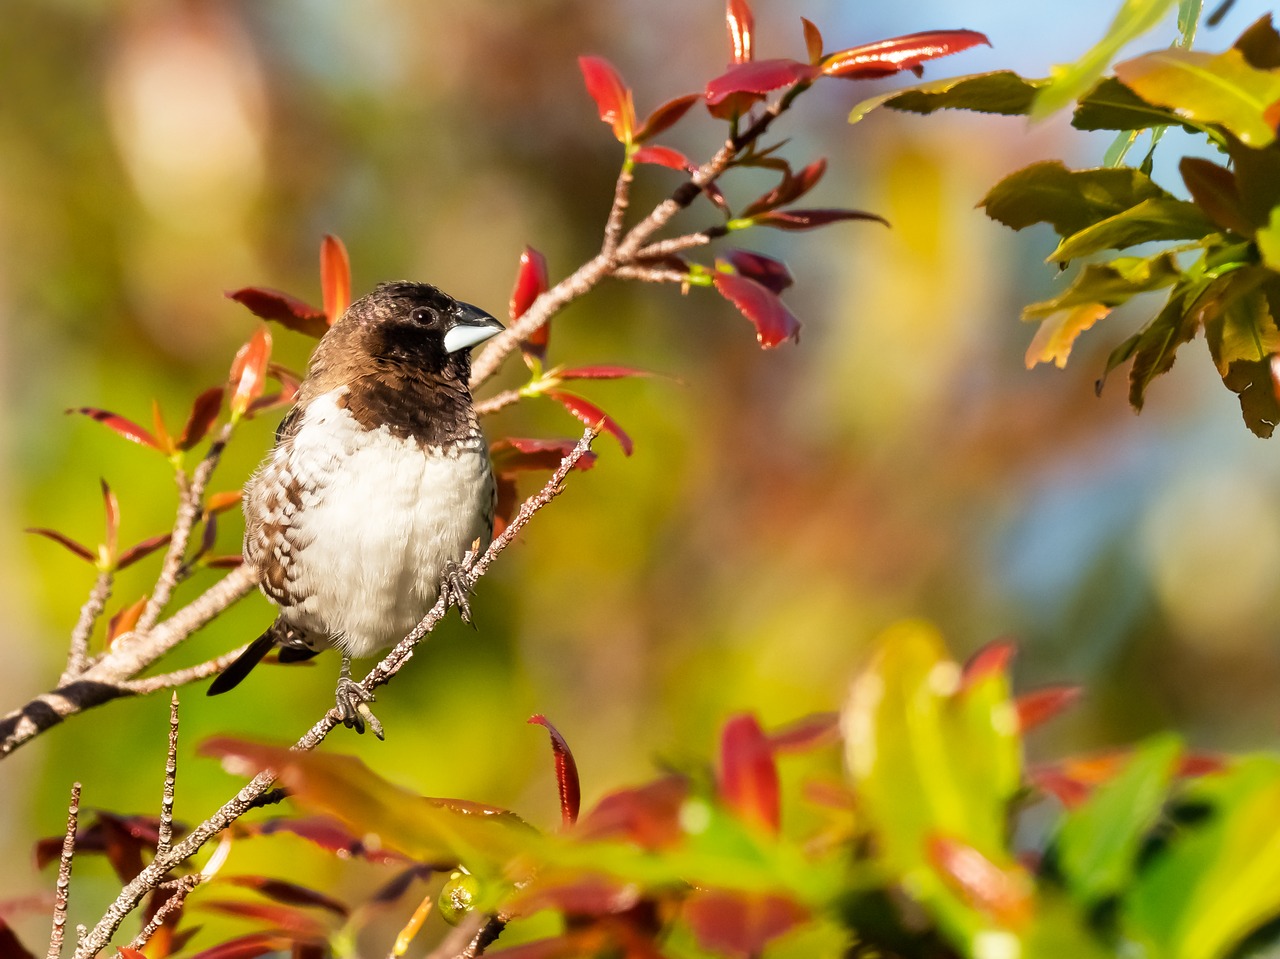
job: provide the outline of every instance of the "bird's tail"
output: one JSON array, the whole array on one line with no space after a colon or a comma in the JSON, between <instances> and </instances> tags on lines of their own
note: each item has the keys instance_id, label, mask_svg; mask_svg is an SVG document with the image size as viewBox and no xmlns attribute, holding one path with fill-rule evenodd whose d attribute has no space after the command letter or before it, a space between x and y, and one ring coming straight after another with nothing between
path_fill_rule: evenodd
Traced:
<instances>
[{"instance_id":1,"label":"bird's tail","mask_svg":"<svg viewBox=\"0 0 1280 959\"><path fill-rule=\"evenodd\" d=\"M276 629L274 624L250 644L241 655L228 666L213 682L207 690L207 695L216 695L227 692L239 684L276 644Z\"/></svg>"}]
</instances>

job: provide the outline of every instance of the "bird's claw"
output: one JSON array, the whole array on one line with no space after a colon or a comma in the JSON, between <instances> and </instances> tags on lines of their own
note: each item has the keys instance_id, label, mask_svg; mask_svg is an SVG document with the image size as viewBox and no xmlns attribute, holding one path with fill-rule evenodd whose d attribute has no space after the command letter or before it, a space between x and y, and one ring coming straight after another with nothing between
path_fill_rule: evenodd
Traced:
<instances>
[{"instance_id":1,"label":"bird's claw","mask_svg":"<svg viewBox=\"0 0 1280 959\"><path fill-rule=\"evenodd\" d=\"M469 604L469 597L473 589L472 581L466 569L459 563L450 560L444 567L440 589L446 600L446 608L451 605L457 608L463 622L474 627Z\"/></svg>"},{"instance_id":2,"label":"bird's claw","mask_svg":"<svg viewBox=\"0 0 1280 959\"><path fill-rule=\"evenodd\" d=\"M344 675L339 678L335 695L338 714L345 726L353 729L359 734L364 734L366 723L378 740L384 740L384 731L380 722L372 712L368 704L375 701L376 697L357 683L348 675Z\"/></svg>"}]
</instances>

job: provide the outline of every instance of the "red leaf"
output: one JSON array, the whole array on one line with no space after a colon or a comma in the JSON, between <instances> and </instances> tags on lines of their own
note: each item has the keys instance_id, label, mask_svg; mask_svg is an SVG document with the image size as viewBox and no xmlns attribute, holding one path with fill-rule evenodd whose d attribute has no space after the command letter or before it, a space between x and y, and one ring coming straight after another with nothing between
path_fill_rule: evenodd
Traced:
<instances>
[{"instance_id":1,"label":"red leaf","mask_svg":"<svg viewBox=\"0 0 1280 959\"><path fill-rule=\"evenodd\" d=\"M788 931L808 917L808 910L790 898L772 893L750 893L708 889L694 892L684 903L684 914L701 946L715 952L744 957L760 956L768 942Z\"/></svg>"},{"instance_id":2,"label":"red leaf","mask_svg":"<svg viewBox=\"0 0 1280 959\"><path fill-rule=\"evenodd\" d=\"M324 894L306 887L282 880L268 877L252 875L224 876L220 881L252 890L278 902L290 905L319 907L343 918L349 914L349 909L345 904Z\"/></svg>"},{"instance_id":3,"label":"red leaf","mask_svg":"<svg viewBox=\"0 0 1280 959\"><path fill-rule=\"evenodd\" d=\"M693 104L702 98L700 94L688 94L668 101L657 108L648 116L632 138L636 142L642 142L667 130L680 120Z\"/></svg>"},{"instance_id":4,"label":"red leaf","mask_svg":"<svg viewBox=\"0 0 1280 959\"><path fill-rule=\"evenodd\" d=\"M613 839L627 840L647 850L655 850L672 846L681 840L679 813L689 793L689 781L679 776L668 776L644 786L616 791L605 796L577 824L576 835L586 841Z\"/></svg>"},{"instance_id":5,"label":"red leaf","mask_svg":"<svg viewBox=\"0 0 1280 959\"><path fill-rule=\"evenodd\" d=\"M558 390L546 390L543 395L562 404L571 414L590 427L599 426L616 437L625 455L630 456L633 450L633 444L631 439L615 420L594 404L578 395Z\"/></svg>"},{"instance_id":6,"label":"red leaf","mask_svg":"<svg viewBox=\"0 0 1280 959\"><path fill-rule=\"evenodd\" d=\"M828 164L824 157L803 168L798 175L786 170L782 182L774 189L765 194L749 205L741 214L741 218L749 218L795 201L808 192L817 184L825 172Z\"/></svg>"},{"instance_id":7,"label":"red leaf","mask_svg":"<svg viewBox=\"0 0 1280 959\"><path fill-rule=\"evenodd\" d=\"M732 49L733 64L743 64L753 61L753 41L754 17L747 0L727 0L726 9L726 22Z\"/></svg>"},{"instance_id":8,"label":"red leaf","mask_svg":"<svg viewBox=\"0 0 1280 959\"><path fill-rule=\"evenodd\" d=\"M649 377L655 375L650 371L618 365L592 365L584 367L576 367L559 370L554 374L557 379L564 380L587 379L617 379L635 377Z\"/></svg>"},{"instance_id":9,"label":"red leaf","mask_svg":"<svg viewBox=\"0 0 1280 959\"><path fill-rule=\"evenodd\" d=\"M822 75L842 77L848 79L867 79L886 76L907 69L919 73L924 62L957 53L980 44L990 45L988 38L980 33L968 30L944 30L923 32L875 42L831 54L822 60L821 71Z\"/></svg>"},{"instance_id":10,"label":"red leaf","mask_svg":"<svg viewBox=\"0 0 1280 959\"><path fill-rule=\"evenodd\" d=\"M144 540L125 550L118 558L116 562L116 569L122 570L169 543L172 534L164 533Z\"/></svg>"},{"instance_id":11,"label":"red leaf","mask_svg":"<svg viewBox=\"0 0 1280 959\"><path fill-rule=\"evenodd\" d=\"M595 101L601 121L611 125L614 135L621 142L630 144L636 123L632 93L613 66L604 58L592 56L579 57L579 65L589 94Z\"/></svg>"},{"instance_id":12,"label":"red leaf","mask_svg":"<svg viewBox=\"0 0 1280 959\"><path fill-rule=\"evenodd\" d=\"M805 717L775 732L768 737L768 744L774 754L802 752L836 743L840 740L839 714L835 712L821 712Z\"/></svg>"},{"instance_id":13,"label":"red leaf","mask_svg":"<svg viewBox=\"0 0 1280 959\"><path fill-rule=\"evenodd\" d=\"M691 161L679 151L668 147L654 145L641 148L632 154L632 160L636 163L647 163L665 166L676 170L685 171L692 168Z\"/></svg>"},{"instance_id":14,"label":"red leaf","mask_svg":"<svg viewBox=\"0 0 1280 959\"><path fill-rule=\"evenodd\" d=\"M758 340L763 348L772 348L789 339L798 340L800 323L775 294L765 286L745 276L717 271L713 278L716 290L727 299L755 326Z\"/></svg>"},{"instance_id":15,"label":"red leaf","mask_svg":"<svg viewBox=\"0 0 1280 959\"><path fill-rule=\"evenodd\" d=\"M96 555L87 548L63 534L48 528L25 528L25 532L42 536L57 542L77 556L92 563L96 561Z\"/></svg>"},{"instance_id":16,"label":"red leaf","mask_svg":"<svg viewBox=\"0 0 1280 959\"><path fill-rule=\"evenodd\" d=\"M232 291L227 291L225 295L245 306L258 317L278 322L288 329L317 338L322 337L329 327L325 312L299 299L277 290L263 287L247 287Z\"/></svg>"},{"instance_id":17,"label":"red leaf","mask_svg":"<svg viewBox=\"0 0 1280 959\"><path fill-rule=\"evenodd\" d=\"M720 258L732 264L737 273L750 279L776 294L780 294L794 284L794 280L785 264L780 261L755 252L737 249L726 249L720 253Z\"/></svg>"},{"instance_id":18,"label":"red leaf","mask_svg":"<svg viewBox=\"0 0 1280 959\"><path fill-rule=\"evenodd\" d=\"M118 536L120 517L118 499L111 490L105 479L99 479L103 498L105 521L105 546L107 556L114 560L118 549Z\"/></svg>"},{"instance_id":19,"label":"red leaf","mask_svg":"<svg viewBox=\"0 0 1280 959\"><path fill-rule=\"evenodd\" d=\"M160 450L171 456L176 450L176 446L165 425L158 400L153 398L152 403L153 423L154 435Z\"/></svg>"},{"instance_id":20,"label":"red leaf","mask_svg":"<svg viewBox=\"0 0 1280 959\"><path fill-rule=\"evenodd\" d=\"M266 327L262 325L238 351L231 367L229 379L233 390L229 404L233 417L243 416L253 401L262 395L265 385L267 367L270 358L272 342L270 334Z\"/></svg>"},{"instance_id":21,"label":"red leaf","mask_svg":"<svg viewBox=\"0 0 1280 959\"><path fill-rule=\"evenodd\" d=\"M879 215L860 211L837 209L807 209L803 210L777 210L754 216L753 221L758 225L793 231L813 229L844 220L870 220L889 226L888 221Z\"/></svg>"},{"instance_id":22,"label":"red leaf","mask_svg":"<svg viewBox=\"0 0 1280 959\"><path fill-rule=\"evenodd\" d=\"M1078 701L1083 691L1081 687L1068 685L1052 686L1017 697L1016 706L1020 731L1025 732L1050 720Z\"/></svg>"},{"instance_id":23,"label":"red leaf","mask_svg":"<svg viewBox=\"0 0 1280 959\"><path fill-rule=\"evenodd\" d=\"M323 939L328 930L324 923L298 909L273 903L256 903L202 898L199 902L200 908L257 921L271 926L291 936L298 936L308 939Z\"/></svg>"},{"instance_id":24,"label":"red leaf","mask_svg":"<svg viewBox=\"0 0 1280 959\"><path fill-rule=\"evenodd\" d=\"M967 688L988 677L997 674L1007 674L1017 650L1016 644L1011 640L998 640L986 644L973 654L965 664L962 673L962 686Z\"/></svg>"},{"instance_id":25,"label":"red leaf","mask_svg":"<svg viewBox=\"0 0 1280 959\"><path fill-rule=\"evenodd\" d=\"M325 817L290 816L267 820L253 825L251 829L258 834L267 836L282 832L295 835L343 859L358 857L377 863L404 863L405 857L387 848L371 848L336 821Z\"/></svg>"},{"instance_id":26,"label":"red leaf","mask_svg":"<svg viewBox=\"0 0 1280 959\"><path fill-rule=\"evenodd\" d=\"M520 258L516 281L509 302L509 318L514 321L524 314L532 304L549 286L547 262L543 254L527 245ZM522 342L521 347L526 363L532 367L534 359L539 364L545 362L550 329L549 324L543 324Z\"/></svg>"},{"instance_id":27,"label":"red leaf","mask_svg":"<svg viewBox=\"0 0 1280 959\"><path fill-rule=\"evenodd\" d=\"M137 950L120 945L117 949L118 955L124 959L149 959L145 954Z\"/></svg>"},{"instance_id":28,"label":"red leaf","mask_svg":"<svg viewBox=\"0 0 1280 959\"><path fill-rule=\"evenodd\" d=\"M213 557L203 561L205 567L216 569L233 569L243 565L243 557L237 553L232 555Z\"/></svg>"},{"instance_id":29,"label":"red leaf","mask_svg":"<svg viewBox=\"0 0 1280 959\"><path fill-rule=\"evenodd\" d=\"M320 268L324 313L328 325L333 326L351 303L351 280L349 256L343 242L334 235L327 234L323 237L320 252Z\"/></svg>"},{"instance_id":30,"label":"red leaf","mask_svg":"<svg viewBox=\"0 0 1280 959\"><path fill-rule=\"evenodd\" d=\"M107 427L127 439L139 444L157 449L162 449L161 445L153 435L142 427L130 420L104 410L95 408L83 407L65 410L67 414L76 413L85 415Z\"/></svg>"},{"instance_id":31,"label":"red leaf","mask_svg":"<svg viewBox=\"0 0 1280 959\"><path fill-rule=\"evenodd\" d=\"M242 497L240 489L212 494L208 499L205 505L205 512L215 514L224 512L239 505Z\"/></svg>"},{"instance_id":32,"label":"red leaf","mask_svg":"<svg viewBox=\"0 0 1280 959\"><path fill-rule=\"evenodd\" d=\"M35 959L34 954L29 951L21 942L8 924L0 916L0 959Z\"/></svg>"},{"instance_id":33,"label":"red leaf","mask_svg":"<svg viewBox=\"0 0 1280 959\"><path fill-rule=\"evenodd\" d=\"M276 933L266 933L258 932L235 938L195 954L191 959L251 959L277 952L288 952L294 944L292 938Z\"/></svg>"},{"instance_id":34,"label":"red leaf","mask_svg":"<svg viewBox=\"0 0 1280 959\"><path fill-rule=\"evenodd\" d=\"M191 449L203 439L216 420L220 411L224 394L224 387L218 386L209 389L200 394L195 401L188 419L175 443L177 449L185 451Z\"/></svg>"},{"instance_id":35,"label":"red leaf","mask_svg":"<svg viewBox=\"0 0 1280 959\"><path fill-rule=\"evenodd\" d=\"M761 827L771 834L776 834L780 827L780 789L777 769L769 741L753 714L740 714L729 719L722 731L717 785L720 798L742 821Z\"/></svg>"},{"instance_id":36,"label":"red leaf","mask_svg":"<svg viewBox=\"0 0 1280 959\"><path fill-rule=\"evenodd\" d=\"M133 630L137 623L147 603L148 597L144 595L134 603L120 610L109 620L106 634L109 647L118 637Z\"/></svg>"},{"instance_id":37,"label":"red leaf","mask_svg":"<svg viewBox=\"0 0 1280 959\"><path fill-rule=\"evenodd\" d=\"M789 59L772 59L739 64L708 83L705 93L706 102L711 106L716 106L734 93L765 94L777 89L812 80L819 75L819 69L812 65Z\"/></svg>"},{"instance_id":38,"label":"red leaf","mask_svg":"<svg viewBox=\"0 0 1280 959\"><path fill-rule=\"evenodd\" d=\"M528 470L556 470L563 460L576 446L579 440L573 439L548 440L510 437L490 444L490 454L494 469L498 472L510 472ZM575 468L582 470L590 469L594 464L596 455L589 451L577 461Z\"/></svg>"},{"instance_id":39,"label":"red leaf","mask_svg":"<svg viewBox=\"0 0 1280 959\"><path fill-rule=\"evenodd\" d=\"M713 204L719 209L727 213L729 209L727 201L716 181L709 181L703 188L703 192Z\"/></svg>"},{"instance_id":40,"label":"red leaf","mask_svg":"<svg viewBox=\"0 0 1280 959\"><path fill-rule=\"evenodd\" d=\"M496 488L493 535L496 538L506 529L515 515L518 504L518 491L514 475L509 473L497 473L495 477Z\"/></svg>"},{"instance_id":41,"label":"red leaf","mask_svg":"<svg viewBox=\"0 0 1280 959\"><path fill-rule=\"evenodd\" d=\"M1001 868L971 846L950 838L935 835L929 838L927 847L929 859L947 883L971 905L993 917L1004 926L1019 926L1029 918L1031 905L1029 884L1020 874Z\"/></svg>"},{"instance_id":42,"label":"red leaf","mask_svg":"<svg viewBox=\"0 0 1280 959\"><path fill-rule=\"evenodd\" d=\"M575 761L567 742L556 728L541 714L535 714L527 722L543 726L549 733L553 752L562 816L563 827L567 829L576 823L580 811L581 797L579 776Z\"/></svg>"},{"instance_id":43,"label":"red leaf","mask_svg":"<svg viewBox=\"0 0 1280 959\"><path fill-rule=\"evenodd\" d=\"M811 63L817 65L823 57L823 39L817 26L807 19L802 17L802 25L807 54Z\"/></svg>"},{"instance_id":44,"label":"red leaf","mask_svg":"<svg viewBox=\"0 0 1280 959\"><path fill-rule=\"evenodd\" d=\"M574 918L611 916L626 912L636 906L640 900L640 889L635 883L628 883L606 876L588 873L583 874L575 870L567 875L538 876L531 884L508 900L504 908L515 915L528 916L545 909L554 909Z\"/></svg>"}]
</instances>

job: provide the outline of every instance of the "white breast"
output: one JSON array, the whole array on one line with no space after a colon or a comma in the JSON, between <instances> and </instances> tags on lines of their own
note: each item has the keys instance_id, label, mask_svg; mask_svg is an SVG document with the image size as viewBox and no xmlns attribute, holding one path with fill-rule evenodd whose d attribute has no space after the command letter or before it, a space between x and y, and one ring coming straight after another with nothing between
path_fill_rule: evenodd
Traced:
<instances>
[{"instance_id":1,"label":"white breast","mask_svg":"<svg viewBox=\"0 0 1280 959\"><path fill-rule=\"evenodd\" d=\"M280 611L289 624L306 631L313 642L338 646L352 656L363 657L400 640L436 602L443 569L449 561L460 561L475 540L487 546L493 483L483 436L461 447L423 449L415 440L397 438L386 429L366 430L337 401L344 390L334 390L309 404L290 447L277 450L276 456L287 458L287 471L306 489L314 490L289 519L297 546L292 552L299 602Z\"/></svg>"}]
</instances>

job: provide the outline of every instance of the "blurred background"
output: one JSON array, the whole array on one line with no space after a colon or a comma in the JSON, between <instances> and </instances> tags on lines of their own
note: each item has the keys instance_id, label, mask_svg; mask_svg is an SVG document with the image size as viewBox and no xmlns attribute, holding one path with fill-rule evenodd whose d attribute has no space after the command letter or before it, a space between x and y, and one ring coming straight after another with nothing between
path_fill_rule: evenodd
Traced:
<instances>
[{"instance_id":1,"label":"blurred background","mask_svg":"<svg viewBox=\"0 0 1280 959\"><path fill-rule=\"evenodd\" d=\"M655 768L709 755L724 717L751 708L769 725L838 706L871 641L901 617L932 618L962 657L993 638L1017 638L1019 687L1059 680L1084 685L1084 703L1031 740L1035 758L1105 748L1172 726L1204 750L1274 745L1280 660L1279 448L1250 435L1199 342L1151 390L1141 419L1127 409L1123 375L1092 395L1107 352L1155 309L1141 300L1080 340L1068 370L1024 369L1020 306L1058 290L1047 227L1012 234L974 208L998 178L1040 158L1096 166L1111 138L1000 117L879 113L849 127L850 107L909 78L873 83L823 82L775 128L796 166L826 155L831 166L811 205L865 208L893 222L842 224L812 233L740 235L741 244L787 260L798 282L785 298L805 325L801 343L762 353L747 322L714 293L611 283L571 306L553 325L551 362L631 364L669 375L584 388L633 435L633 457L602 436L599 464L535 522L478 588L475 632L450 620L378 700L386 744L338 732L325 748L358 752L376 769L421 792L501 803L546 826L558 819L546 735L524 721L545 712L574 746L588 801ZM101 535L100 476L120 495L125 543L167 530L177 497L164 459L62 410L87 404L148 422L153 396L177 429L197 391L218 382L257 321L222 291L257 283L319 302L317 248L324 232L340 234L350 250L357 296L384 278L425 279L503 316L523 245L542 250L556 280L596 251L621 152L582 88L576 56L603 54L631 81L640 114L720 73L728 54L720 0L565 0L208 2L11 0L0 44L0 352L0 714L51 686L65 662L67 636L94 576L87 565L22 528L48 525L91 544ZM43 930L54 877L31 866L31 840L61 830L69 784L82 780L85 807L154 814L160 801L167 701L115 702L43 735L0 766L0 899L21 929ZM1109 0L1052 5L976 0L960 4L755 0L759 56L802 56L799 15L822 27L829 49L937 27L984 30L994 44L928 66L927 78L1009 67L1037 77L1101 37L1114 10ZM239 783L193 747L215 732L292 742L330 704L337 659L323 656L313 668L263 669L227 698L185 689L177 817L198 822ZM172 658L176 667L252 639L272 614L256 594L206 628ZM486 424L491 436L577 436L578 424L546 400L505 412ZM264 454L276 422L270 416L243 429L211 488L236 489ZM73 888L73 921L94 921L118 886L102 863L82 861ZM701 160L719 145L723 128L698 109L662 140ZM1219 51L1267 8L1244 0L1198 45ZM1157 151L1156 180L1177 194L1176 159L1196 145L1171 132ZM644 168L632 209L645 210L678 182L672 170ZM109 613L146 593L158 561L121 575ZM313 342L273 327L279 360L301 370ZM769 185L767 176L724 180L739 208ZM290 845L299 870L352 869ZM217 551L238 551L239 517L228 513ZM702 202L678 222L693 230L716 220ZM514 359L491 390L520 383L524 368ZM1172 42L1172 16L1141 48ZM179 601L210 585L208 572L183 587ZM280 854L243 851L242 869Z\"/></svg>"}]
</instances>

